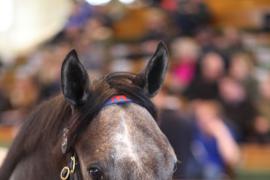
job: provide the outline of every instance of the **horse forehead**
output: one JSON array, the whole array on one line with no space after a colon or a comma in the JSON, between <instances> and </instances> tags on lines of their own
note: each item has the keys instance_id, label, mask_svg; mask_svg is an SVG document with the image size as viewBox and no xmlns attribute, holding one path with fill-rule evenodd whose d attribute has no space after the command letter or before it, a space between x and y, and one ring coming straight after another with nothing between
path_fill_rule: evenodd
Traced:
<instances>
[{"instance_id":1,"label":"horse forehead","mask_svg":"<svg viewBox=\"0 0 270 180\"><path fill-rule=\"evenodd\" d=\"M129 104L125 106L114 105L107 107L103 110L99 119L101 123L107 124L107 129L104 131L110 131L110 142L113 146L116 151L114 152L121 152L121 156L117 156L114 158L120 158L126 155L131 156L134 160L136 159L135 154L137 149L138 149L137 145L142 138L143 140L146 133L142 131L148 130L148 133L155 135L159 133L159 131L155 132L156 124L153 118L147 110L135 104ZM123 153L124 149L126 151Z\"/></svg>"},{"instance_id":2,"label":"horse forehead","mask_svg":"<svg viewBox=\"0 0 270 180\"><path fill-rule=\"evenodd\" d=\"M116 163L116 167L120 167L124 165L126 169L130 166L130 168L139 172L144 171L144 165L142 162L142 156L150 156L149 153L151 153L143 150L148 148L142 146L144 138L145 140L145 135L140 128L139 124L143 123L143 126L147 126L146 129L152 129L151 123L155 123L153 118L147 110L135 104L130 104L127 106L112 106L104 110L104 113L110 113L110 121L113 121L118 125L114 127L114 133L111 134L110 141L111 145L110 158ZM148 143L148 147L151 144L152 143Z\"/></svg>"},{"instance_id":3,"label":"horse forehead","mask_svg":"<svg viewBox=\"0 0 270 180\"><path fill-rule=\"evenodd\" d=\"M155 121L149 112L144 108L138 105L133 103L128 103L130 104L118 105L111 105L104 108L103 109L100 113L98 120L100 123L105 125L107 124L111 124L110 128L114 127L118 128L122 128L127 127L134 128L138 127L135 125L143 124L149 128L156 125Z\"/></svg>"},{"instance_id":4,"label":"horse forehead","mask_svg":"<svg viewBox=\"0 0 270 180\"><path fill-rule=\"evenodd\" d=\"M139 166L140 162L137 151L138 147L137 148L138 145L134 142L132 134L134 133L133 128L131 124L130 118L132 118L124 111L120 111L118 114L119 125L116 131L112 137L111 140L114 152L113 151L112 158L116 161L120 161L126 158L130 159L131 160Z\"/></svg>"},{"instance_id":5,"label":"horse forehead","mask_svg":"<svg viewBox=\"0 0 270 180\"><path fill-rule=\"evenodd\" d=\"M141 130L142 125L145 129L151 129L155 128L156 125L154 119L146 109L135 104L128 104L123 106L121 105L112 105L103 109L102 111L98 121L102 124L103 124L107 127L105 131L110 131L115 134L112 137L114 141L111 142L125 142L125 144L135 139L138 136L135 134L141 133L142 129ZM124 143L119 143L122 144Z\"/></svg>"},{"instance_id":6,"label":"horse forehead","mask_svg":"<svg viewBox=\"0 0 270 180\"><path fill-rule=\"evenodd\" d=\"M162 151L169 151L169 145L164 135L160 130L151 114L144 108L136 104L132 103L125 106L113 105L108 107L104 109L99 119L101 124L107 124L106 127L101 131L110 132L109 136L111 147L112 145L117 152L121 152L123 156L127 155L131 156L134 160L137 158L134 154L150 153L156 150L156 153L160 153ZM122 153L125 148L126 153ZM151 149L151 151L147 150Z\"/></svg>"},{"instance_id":7,"label":"horse forehead","mask_svg":"<svg viewBox=\"0 0 270 180\"><path fill-rule=\"evenodd\" d=\"M114 133L111 134L110 141L111 144L110 159L115 163L117 171L120 169L125 169L125 172L119 173L123 176L128 175L138 175L147 174L155 176L159 176L163 171L161 167L166 166L170 164L171 160L173 161L174 153L167 141L165 137L158 127L155 121L149 112L144 108L138 105L134 104L130 104L127 106L111 106L104 110L105 114L109 113L111 114L109 119L117 124L114 129ZM126 172L128 169L132 169L134 172ZM159 163L160 167L155 165ZM150 177L145 179L151 179Z\"/></svg>"}]
</instances>

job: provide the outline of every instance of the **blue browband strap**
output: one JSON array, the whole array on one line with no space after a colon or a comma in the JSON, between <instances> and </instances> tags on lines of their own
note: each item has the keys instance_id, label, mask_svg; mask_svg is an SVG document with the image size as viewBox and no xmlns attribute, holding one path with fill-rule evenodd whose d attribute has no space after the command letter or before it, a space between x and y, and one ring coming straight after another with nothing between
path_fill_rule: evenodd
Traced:
<instances>
[{"instance_id":1,"label":"blue browband strap","mask_svg":"<svg viewBox=\"0 0 270 180\"><path fill-rule=\"evenodd\" d=\"M108 100L105 104L105 106L116 104L121 104L119 105L124 104L131 103L132 101L132 100L128 98L124 95L117 95L119 96L114 96Z\"/></svg>"}]
</instances>

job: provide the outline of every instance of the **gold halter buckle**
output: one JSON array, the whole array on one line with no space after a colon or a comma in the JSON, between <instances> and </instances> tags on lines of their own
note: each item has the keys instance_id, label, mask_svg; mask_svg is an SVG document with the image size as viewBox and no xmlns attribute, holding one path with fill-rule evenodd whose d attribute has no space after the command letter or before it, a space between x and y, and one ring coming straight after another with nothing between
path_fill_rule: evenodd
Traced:
<instances>
[{"instance_id":1,"label":"gold halter buckle","mask_svg":"<svg viewBox=\"0 0 270 180\"><path fill-rule=\"evenodd\" d=\"M71 168L67 166L63 167L61 171L60 176L61 180L67 180L70 176L72 174L75 172L76 160L74 156L71 156L71 166L72 166Z\"/></svg>"},{"instance_id":2,"label":"gold halter buckle","mask_svg":"<svg viewBox=\"0 0 270 180\"><path fill-rule=\"evenodd\" d=\"M67 166L63 167L63 169L61 171L60 176L61 180L67 180L69 178L70 174L70 168Z\"/></svg>"},{"instance_id":3,"label":"gold halter buckle","mask_svg":"<svg viewBox=\"0 0 270 180\"><path fill-rule=\"evenodd\" d=\"M75 171L76 160L74 156L71 156L72 166L71 170L70 168L70 172L72 175Z\"/></svg>"}]
</instances>

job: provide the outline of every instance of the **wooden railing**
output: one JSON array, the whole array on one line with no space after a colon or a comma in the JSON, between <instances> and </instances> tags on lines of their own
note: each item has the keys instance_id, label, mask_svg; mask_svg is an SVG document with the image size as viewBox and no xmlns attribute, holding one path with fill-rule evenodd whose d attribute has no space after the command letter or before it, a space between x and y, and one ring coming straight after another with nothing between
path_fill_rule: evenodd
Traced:
<instances>
[{"instance_id":1,"label":"wooden railing","mask_svg":"<svg viewBox=\"0 0 270 180\"><path fill-rule=\"evenodd\" d=\"M250 170L255 170L253 171L259 170L270 171L270 145L261 145L251 144L241 145L241 150L242 160L240 165L241 169Z\"/></svg>"},{"instance_id":2,"label":"wooden railing","mask_svg":"<svg viewBox=\"0 0 270 180\"><path fill-rule=\"evenodd\" d=\"M264 13L269 12L270 12L270 1L268 0L204 0L207 4L213 14L214 18L214 23L219 26L224 26L245 27L243 28L250 27L256 27L261 25L262 23L262 17Z\"/></svg>"}]
</instances>

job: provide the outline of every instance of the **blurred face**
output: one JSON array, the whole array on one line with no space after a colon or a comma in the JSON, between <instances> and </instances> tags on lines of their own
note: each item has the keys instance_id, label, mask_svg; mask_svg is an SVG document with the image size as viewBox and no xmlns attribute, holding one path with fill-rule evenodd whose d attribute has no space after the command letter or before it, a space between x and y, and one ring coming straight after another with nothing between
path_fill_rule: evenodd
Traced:
<instances>
[{"instance_id":1,"label":"blurred face","mask_svg":"<svg viewBox=\"0 0 270 180\"><path fill-rule=\"evenodd\" d=\"M197 60L199 53L200 50L198 45L197 44L193 39L187 38L178 38L172 45L171 50L172 48L172 56L176 59L180 61L182 62L180 63L187 62L193 62Z\"/></svg>"},{"instance_id":2,"label":"blurred face","mask_svg":"<svg viewBox=\"0 0 270 180\"><path fill-rule=\"evenodd\" d=\"M30 77L26 77L24 78L19 78L17 79L14 87L11 93L11 102L14 107L18 107L19 108L24 107L28 107L34 104L36 101L38 97L38 90L36 86Z\"/></svg>"},{"instance_id":3,"label":"blurred face","mask_svg":"<svg viewBox=\"0 0 270 180\"><path fill-rule=\"evenodd\" d=\"M208 103L202 102L198 103L195 107L195 115L201 125L202 124L207 123L213 120L217 115L216 110L215 112L215 108L213 108L213 106Z\"/></svg>"},{"instance_id":4,"label":"blurred face","mask_svg":"<svg viewBox=\"0 0 270 180\"><path fill-rule=\"evenodd\" d=\"M202 61L202 74L204 78L204 79L209 80L216 80L222 76L224 72L224 63L222 58L219 54L215 53L210 53L206 54Z\"/></svg>"},{"instance_id":5,"label":"blurred face","mask_svg":"<svg viewBox=\"0 0 270 180\"><path fill-rule=\"evenodd\" d=\"M259 90L262 97L263 98L270 99L270 77L268 77L268 78L262 81L259 85Z\"/></svg>"},{"instance_id":6,"label":"blurred face","mask_svg":"<svg viewBox=\"0 0 270 180\"><path fill-rule=\"evenodd\" d=\"M162 11L161 11L157 9L153 9L148 12L149 13L147 17L146 18L146 24L145 24L148 30L153 31L163 31L166 24L165 21L166 23L165 17Z\"/></svg>"},{"instance_id":7,"label":"blurred face","mask_svg":"<svg viewBox=\"0 0 270 180\"><path fill-rule=\"evenodd\" d=\"M244 55L238 55L233 58L231 62L232 63L229 72L230 70L230 74L235 78L239 80L244 80L248 77L251 72L251 69L248 63L249 63L249 59Z\"/></svg>"},{"instance_id":8,"label":"blurred face","mask_svg":"<svg viewBox=\"0 0 270 180\"><path fill-rule=\"evenodd\" d=\"M199 102L195 107L195 116L198 124L201 130L211 136L212 135L213 135L216 130L217 125L221 120L218 113L219 112L217 104L212 102Z\"/></svg>"},{"instance_id":9,"label":"blurred face","mask_svg":"<svg viewBox=\"0 0 270 180\"><path fill-rule=\"evenodd\" d=\"M242 85L239 83L231 79L227 78L224 78L220 83L219 90L220 88L220 93L223 99L227 102L237 102L242 101L245 97L245 91Z\"/></svg>"},{"instance_id":10,"label":"blurred face","mask_svg":"<svg viewBox=\"0 0 270 180\"><path fill-rule=\"evenodd\" d=\"M240 35L237 29L236 28L228 27L230 28L226 28L224 32L224 34L226 38L227 39L229 40L227 41L231 43L229 44L234 44L239 43L240 39Z\"/></svg>"}]
</instances>

